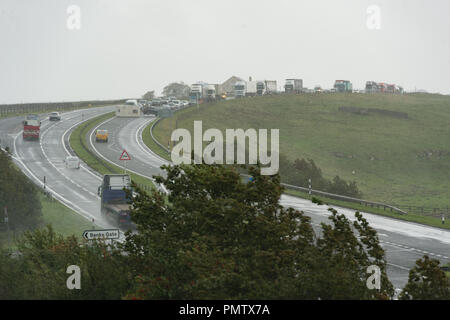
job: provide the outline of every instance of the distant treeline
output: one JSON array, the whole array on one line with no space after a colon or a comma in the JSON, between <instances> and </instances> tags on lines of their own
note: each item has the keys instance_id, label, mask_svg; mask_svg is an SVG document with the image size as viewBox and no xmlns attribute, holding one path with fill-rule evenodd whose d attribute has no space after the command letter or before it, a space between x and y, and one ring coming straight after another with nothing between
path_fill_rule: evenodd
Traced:
<instances>
[{"instance_id":1,"label":"distant treeline","mask_svg":"<svg viewBox=\"0 0 450 320\"><path fill-rule=\"evenodd\" d=\"M15 113L38 112L49 110L65 110L77 108L90 105L93 106L122 103L127 99L122 99L118 100L101 100L89 101L67 102L58 102L36 103L12 104L0 104L0 114Z\"/></svg>"}]
</instances>

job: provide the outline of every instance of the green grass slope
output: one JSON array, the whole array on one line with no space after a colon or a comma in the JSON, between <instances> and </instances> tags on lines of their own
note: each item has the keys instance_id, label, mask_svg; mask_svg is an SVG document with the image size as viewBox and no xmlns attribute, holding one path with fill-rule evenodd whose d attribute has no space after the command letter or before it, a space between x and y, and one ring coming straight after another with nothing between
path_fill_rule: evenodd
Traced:
<instances>
[{"instance_id":1,"label":"green grass slope","mask_svg":"<svg viewBox=\"0 0 450 320\"><path fill-rule=\"evenodd\" d=\"M280 152L292 160L300 157L313 159L328 179L338 175L347 180L355 180L364 195L364 199L396 204L446 208L450 203L450 96L423 94L390 95L384 94L305 94L303 95L282 95L249 98L219 102L201 106L198 111L196 106L176 113L174 117L165 119L155 127L155 137L164 144L169 141L171 132L176 128L187 128L192 132L194 120L203 120L203 130L214 127L223 130L227 128L268 128L280 129ZM367 108L374 108L407 113L408 119L401 119L386 115L371 113L363 115L338 111L341 106Z\"/></svg>"}]
</instances>

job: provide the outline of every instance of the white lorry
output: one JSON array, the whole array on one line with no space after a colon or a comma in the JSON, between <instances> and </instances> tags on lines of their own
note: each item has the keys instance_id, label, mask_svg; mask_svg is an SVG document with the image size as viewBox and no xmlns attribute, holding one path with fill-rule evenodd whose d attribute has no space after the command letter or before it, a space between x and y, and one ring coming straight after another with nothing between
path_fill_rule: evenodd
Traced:
<instances>
[{"instance_id":1,"label":"white lorry","mask_svg":"<svg viewBox=\"0 0 450 320\"><path fill-rule=\"evenodd\" d=\"M190 90L190 96L189 94L190 99L189 100L190 104L195 104L200 103L202 98L203 98L203 85L199 83L195 84L192 84Z\"/></svg>"},{"instance_id":2,"label":"white lorry","mask_svg":"<svg viewBox=\"0 0 450 320\"><path fill-rule=\"evenodd\" d=\"M275 80L266 80L266 94L276 94L277 92L277 81Z\"/></svg>"},{"instance_id":3,"label":"white lorry","mask_svg":"<svg viewBox=\"0 0 450 320\"><path fill-rule=\"evenodd\" d=\"M203 95L208 102L216 100L216 95L217 91L216 89L216 85L212 84L208 84L203 87Z\"/></svg>"},{"instance_id":4,"label":"white lorry","mask_svg":"<svg viewBox=\"0 0 450 320\"><path fill-rule=\"evenodd\" d=\"M302 79L286 79L284 89L285 87L285 93L301 93L303 88L303 83Z\"/></svg>"},{"instance_id":5,"label":"white lorry","mask_svg":"<svg viewBox=\"0 0 450 320\"><path fill-rule=\"evenodd\" d=\"M246 96L256 96L257 92L257 85L258 81L249 81L247 82L246 91Z\"/></svg>"},{"instance_id":6,"label":"white lorry","mask_svg":"<svg viewBox=\"0 0 450 320\"><path fill-rule=\"evenodd\" d=\"M277 92L277 82L274 80L259 80L261 81L257 81L257 95L274 94Z\"/></svg>"},{"instance_id":7,"label":"white lorry","mask_svg":"<svg viewBox=\"0 0 450 320\"><path fill-rule=\"evenodd\" d=\"M246 91L247 83L244 81L237 81L234 86L234 91L236 99L237 98L245 97L246 95Z\"/></svg>"}]
</instances>

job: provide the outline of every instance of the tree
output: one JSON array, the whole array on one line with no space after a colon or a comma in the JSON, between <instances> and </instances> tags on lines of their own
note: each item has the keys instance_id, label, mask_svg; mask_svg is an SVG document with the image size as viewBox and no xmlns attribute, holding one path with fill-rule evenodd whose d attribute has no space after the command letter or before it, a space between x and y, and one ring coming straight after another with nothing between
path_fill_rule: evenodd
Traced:
<instances>
[{"instance_id":1,"label":"tree","mask_svg":"<svg viewBox=\"0 0 450 320\"><path fill-rule=\"evenodd\" d=\"M39 199L37 187L21 172L17 168L11 160L10 155L0 150L0 221L4 222L4 208L7 208L9 228L13 230L23 230L37 228L42 221L41 205Z\"/></svg>"},{"instance_id":2,"label":"tree","mask_svg":"<svg viewBox=\"0 0 450 320\"><path fill-rule=\"evenodd\" d=\"M154 91L149 91L145 93L142 97L142 99L146 100L150 100L154 99L155 95L154 96Z\"/></svg>"},{"instance_id":3,"label":"tree","mask_svg":"<svg viewBox=\"0 0 450 320\"><path fill-rule=\"evenodd\" d=\"M362 195L357 186L356 181L348 182L336 175L331 181L323 177L322 171L315 163L312 159L297 159L293 162L290 162L284 155L280 155L280 173L283 182L304 187L309 187L309 179L311 179L313 189L324 191L337 194L359 198L363 196Z\"/></svg>"},{"instance_id":4,"label":"tree","mask_svg":"<svg viewBox=\"0 0 450 320\"><path fill-rule=\"evenodd\" d=\"M322 225L323 238L318 239L308 217L301 211L282 207L279 202L283 189L280 185L280 176L261 176L258 168L248 168L253 180L244 183L236 169L226 165L162 166L167 173L166 177L155 177L158 183L163 183L169 191L168 202L160 191L154 191L149 195L136 188L137 195L133 200L132 219L137 224L138 232L133 234L129 233L122 249L126 251L131 268L138 274L134 288L128 293L127 298L154 299L366 299L392 298L393 288L385 273L386 261L376 233L358 212L353 226L344 216L333 211L330 219L331 225ZM382 272L381 290L369 290L366 285L367 266L377 264Z\"/></svg>"},{"instance_id":5,"label":"tree","mask_svg":"<svg viewBox=\"0 0 450 320\"><path fill-rule=\"evenodd\" d=\"M444 271L441 270L439 266L440 264L439 260L431 259L426 255L423 258L416 261L416 265L410 270L408 282L400 294L399 299L404 300L450 300L450 282Z\"/></svg>"},{"instance_id":6,"label":"tree","mask_svg":"<svg viewBox=\"0 0 450 320\"><path fill-rule=\"evenodd\" d=\"M174 82L164 87L163 91L163 95L166 96L173 96L179 99L186 97L189 95L190 87L182 82L178 83Z\"/></svg>"},{"instance_id":7,"label":"tree","mask_svg":"<svg viewBox=\"0 0 450 320\"><path fill-rule=\"evenodd\" d=\"M47 226L47 228L31 232L27 231L17 243L17 251L14 257L6 252L1 252L0 263L0 299L119 299L130 289L133 278L125 258L117 248L107 245L101 241L80 243L75 236L64 237L55 233L51 226ZM69 290L66 285L67 278L71 275L66 273L67 267L71 265L79 266L81 271L81 290Z\"/></svg>"}]
</instances>

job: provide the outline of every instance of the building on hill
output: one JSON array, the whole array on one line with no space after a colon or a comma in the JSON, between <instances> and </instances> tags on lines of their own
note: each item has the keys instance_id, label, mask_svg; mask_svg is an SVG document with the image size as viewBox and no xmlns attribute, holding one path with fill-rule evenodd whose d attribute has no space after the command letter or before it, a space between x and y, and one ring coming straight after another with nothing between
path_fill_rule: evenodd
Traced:
<instances>
[{"instance_id":1,"label":"building on hill","mask_svg":"<svg viewBox=\"0 0 450 320\"><path fill-rule=\"evenodd\" d=\"M218 94L220 94L220 95L224 93L228 96L234 96L234 86L238 81L242 81L244 80L240 78L235 76L233 76L218 86Z\"/></svg>"}]
</instances>

